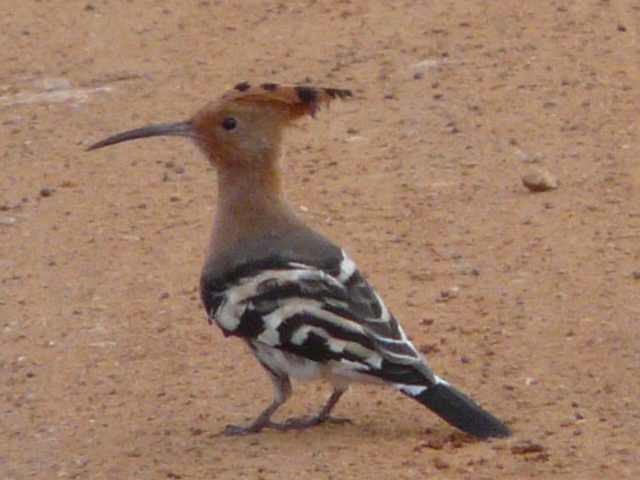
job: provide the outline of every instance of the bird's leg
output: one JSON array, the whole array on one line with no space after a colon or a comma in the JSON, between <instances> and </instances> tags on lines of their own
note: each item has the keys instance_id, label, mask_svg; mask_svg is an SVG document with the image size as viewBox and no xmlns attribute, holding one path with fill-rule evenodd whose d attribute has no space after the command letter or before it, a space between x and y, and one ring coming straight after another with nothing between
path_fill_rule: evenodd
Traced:
<instances>
[{"instance_id":1,"label":"bird's leg","mask_svg":"<svg viewBox=\"0 0 640 480\"><path fill-rule=\"evenodd\" d=\"M302 429L324 423L332 423L337 424L352 423L350 419L346 418L338 418L330 415L335 406L347 389L335 387L332 393L320 411L316 414L304 417L293 417L281 422L275 422L271 420L272 416L280 406L284 404L290 396L292 392L291 382L288 376L279 376L268 370L272 379L274 391L274 398L270 405L259 415L253 421L246 425L237 425L231 424L226 426L220 433L222 435L240 435L260 432L265 428L271 428L281 431Z\"/></svg>"},{"instance_id":2,"label":"bird's leg","mask_svg":"<svg viewBox=\"0 0 640 480\"><path fill-rule=\"evenodd\" d=\"M322 423L333 423L337 424L352 423L350 419L346 418L338 418L330 415L333 409L341 397L347 390L344 388L335 387L331 395L320 411L316 414L305 417L298 417L290 418L279 424L270 424L271 427L279 430L300 429L306 428L312 426L318 425Z\"/></svg>"},{"instance_id":3,"label":"bird's leg","mask_svg":"<svg viewBox=\"0 0 640 480\"><path fill-rule=\"evenodd\" d=\"M261 431L266 427L270 427L278 429L280 424L270 421L271 417L280 406L285 403L292 393L292 389L290 380L288 376L278 376L268 369L273 384L274 396L273 400L269 406L249 424L245 425L237 425L231 424L226 426L220 433L222 435L240 435L244 434L257 433Z\"/></svg>"}]
</instances>

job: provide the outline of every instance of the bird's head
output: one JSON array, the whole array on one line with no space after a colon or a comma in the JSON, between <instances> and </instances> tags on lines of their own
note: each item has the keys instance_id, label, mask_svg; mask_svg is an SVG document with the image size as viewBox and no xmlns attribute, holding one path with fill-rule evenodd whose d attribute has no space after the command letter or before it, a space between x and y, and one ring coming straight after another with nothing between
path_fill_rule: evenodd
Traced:
<instances>
[{"instance_id":1,"label":"bird's head","mask_svg":"<svg viewBox=\"0 0 640 480\"><path fill-rule=\"evenodd\" d=\"M245 82L238 84L198 111L191 119L184 121L155 124L117 134L90 146L87 150L92 150L134 139L158 136L182 136L192 138L215 167L248 169L259 168L261 163L271 162L277 158L280 147L284 128L297 119L305 115L313 116L318 109L336 98L346 98L352 95L350 90L304 86L286 86L270 83L265 83L253 86Z\"/></svg>"}]
</instances>

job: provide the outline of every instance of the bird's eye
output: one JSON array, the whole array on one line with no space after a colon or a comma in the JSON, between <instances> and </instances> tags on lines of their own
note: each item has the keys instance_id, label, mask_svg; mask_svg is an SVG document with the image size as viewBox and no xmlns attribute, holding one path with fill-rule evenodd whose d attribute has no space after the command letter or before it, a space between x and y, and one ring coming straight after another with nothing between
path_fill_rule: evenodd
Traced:
<instances>
[{"instance_id":1,"label":"bird's eye","mask_svg":"<svg viewBox=\"0 0 640 480\"><path fill-rule=\"evenodd\" d=\"M228 116L227 118L226 116L222 122L222 126L225 130L230 131L232 131L236 129L238 122L234 117L232 117Z\"/></svg>"}]
</instances>

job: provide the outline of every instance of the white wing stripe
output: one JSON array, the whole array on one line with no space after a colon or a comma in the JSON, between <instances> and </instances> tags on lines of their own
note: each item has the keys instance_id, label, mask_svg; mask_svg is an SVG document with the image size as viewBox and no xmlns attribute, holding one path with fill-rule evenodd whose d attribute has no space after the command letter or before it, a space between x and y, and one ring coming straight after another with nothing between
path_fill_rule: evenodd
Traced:
<instances>
[{"instance_id":1,"label":"white wing stripe","mask_svg":"<svg viewBox=\"0 0 640 480\"><path fill-rule=\"evenodd\" d=\"M353 275L357 271L357 267L355 263L346 253L343 249L342 254L343 258L340 267L340 272L337 278L338 281L343 284L347 282Z\"/></svg>"}]
</instances>

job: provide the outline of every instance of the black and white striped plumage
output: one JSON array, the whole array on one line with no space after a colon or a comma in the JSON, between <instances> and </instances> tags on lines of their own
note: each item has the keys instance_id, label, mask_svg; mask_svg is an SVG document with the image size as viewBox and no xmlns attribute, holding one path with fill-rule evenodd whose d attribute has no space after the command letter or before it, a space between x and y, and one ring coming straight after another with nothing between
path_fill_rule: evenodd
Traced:
<instances>
[{"instance_id":1,"label":"black and white striped plumage","mask_svg":"<svg viewBox=\"0 0 640 480\"><path fill-rule=\"evenodd\" d=\"M245 339L255 356L271 375L274 385L275 400L250 426L228 426L227 433L259 431L264 427L284 428L308 426L328 419L332 408L349 384L356 382L387 384L425 405L451 424L470 434L481 438L506 436L510 431L505 424L433 373L422 356L407 338L399 324L344 251L334 248L325 250L324 265L320 266L285 258L277 254L237 265L222 278L202 277L201 289L210 322L215 322L225 334ZM330 381L336 389L319 415L278 424L270 421L270 417L292 392L289 378L305 381L323 379Z\"/></svg>"}]
</instances>

